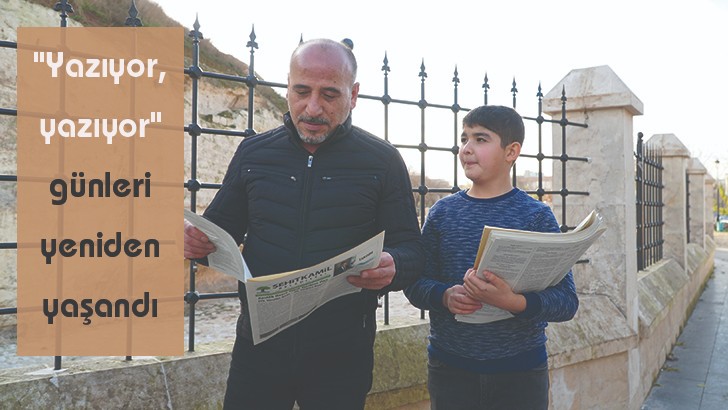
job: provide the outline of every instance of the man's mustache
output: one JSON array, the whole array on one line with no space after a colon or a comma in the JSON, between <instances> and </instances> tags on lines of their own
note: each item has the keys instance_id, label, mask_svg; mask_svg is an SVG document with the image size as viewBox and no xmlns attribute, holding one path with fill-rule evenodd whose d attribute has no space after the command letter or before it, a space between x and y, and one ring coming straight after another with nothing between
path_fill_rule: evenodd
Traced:
<instances>
[{"instance_id":1,"label":"man's mustache","mask_svg":"<svg viewBox=\"0 0 728 410\"><path fill-rule=\"evenodd\" d=\"M298 121L301 122L305 122L314 124L327 125L329 124L329 120L328 122L325 118L315 117L311 117L302 115L298 117Z\"/></svg>"}]
</instances>

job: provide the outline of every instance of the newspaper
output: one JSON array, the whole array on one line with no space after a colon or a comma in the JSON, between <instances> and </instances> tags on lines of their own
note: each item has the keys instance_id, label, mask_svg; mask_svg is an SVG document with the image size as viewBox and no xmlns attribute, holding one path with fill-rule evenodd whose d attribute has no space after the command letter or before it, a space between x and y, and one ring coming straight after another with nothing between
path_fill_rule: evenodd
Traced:
<instances>
[{"instance_id":1,"label":"newspaper","mask_svg":"<svg viewBox=\"0 0 728 410\"><path fill-rule=\"evenodd\" d=\"M208 256L209 267L232 276L245 283L248 311L250 315L253 340L254 344L262 342L303 319L325 303L338 297L361 291L361 289L349 283L347 277L378 266L382 251L385 233L383 231L361 244L328 260L304 269L259 277L252 277L236 243L229 234L213 223L189 211L185 211L185 218L208 236L218 250Z\"/></svg>"},{"instance_id":2,"label":"newspaper","mask_svg":"<svg viewBox=\"0 0 728 410\"><path fill-rule=\"evenodd\" d=\"M216 251L207 256L208 262L208 266L218 271L236 278L241 282L245 282L252 277L246 264L243 258L239 247L231 236L224 230L212 222L186 209L184 211L184 218L197 228L207 235L208 239L216 246Z\"/></svg>"},{"instance_id":3,"label":"newspaper","mask_svg":"<svg viewBox=\"0 0 728 410\"><path fill-rule=\"evenodd\" d=\"M516 293L539 291L559 283L584 253L606 229L602 222L602 218L596 211L592 211L574 230L566 233L548 233L512 230L485 226L475 264L478 273L481 277L484 270L490 271L506 281ZM471 314L455 316L456 320L467 323L486 323L513 317L512 313L484 303L482 308Z\"/></svg>"},{"instance_id":4,"label":"newspaper","mask_svg":"<svg viewBox=\"0 0 728 410\"><path fill-rule=\"evenodd\" d=\"M247 281L245 285L253 333L253 340L256 344L269 338L306 317L319 307L331 300L344 295L361 291L361 289L349 283L346 277L359 274L362 270L378 267L383 245L384 231L356 247L317 265L296 271L252 278Z\"/></svg>"}]
</instances>

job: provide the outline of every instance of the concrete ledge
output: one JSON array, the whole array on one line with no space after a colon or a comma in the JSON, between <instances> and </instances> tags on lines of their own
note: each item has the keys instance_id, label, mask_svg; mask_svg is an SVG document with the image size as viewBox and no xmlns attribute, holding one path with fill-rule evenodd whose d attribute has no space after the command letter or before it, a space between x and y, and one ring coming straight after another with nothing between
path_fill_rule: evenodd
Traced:
<instances>
[{"instance_id":1,"label":"concrete ledge","mask_svg":"<svg viewBox=\"0 0 728 410\"><path fill-rule=\"evenodd\" d=\"M678 293L689 280L689 276L679 264L670 258L659 262L638 273L639 317L640 334L643 339L652 334L656 325L660 323L668 314Z\"/></svg>"},{"instance_id":2,"label":"concrete ledge","mask_svg":"<svg viewBox=\"0 0 728 410\"><path fill-rule=\"evenodd\" d=\"M0 403L9 408L36 409L89 408L136 408L141 409L164 408L221 408L229 366L232 341L201 345L197 352L187 353L181 357L164 358L160 357L140 357L128 362L120 358L108 358L70 362L67 368L58 371L35 367L13 369L0 372Z\"/></svg>"},{"instance_id":3,"label":"concrete ledge","mask_svg":"<svg viewBox=\"0 0 728 410\"><path fill-rule=\"evenodd\" d=\"M426 383L422 385L414 386L409 388L393 390L379 393L369 393L365 406L365 410L401 409L402 408L412 409L415 405L426 406L421 408L430 409L429 402L429 394Z\"/></svg>"},{"instance_id":4,"label":"concrete ledge","mask_svg":"<svg viewBox=\"0 0 728 410\"><path fill-rule=\"evenodd\" d=\"M391 409L429 399L429 394L427 390L427 338L429 334L429 319L409 318L392 318L389 325L378 324L378 331L375 343L375 364L373 378L373 385L366 402L366 409Z\"/></svg>"},{"instance_id":5,"label":"concrete ledge","mask_svg":"<svg viewBox=\"0 0 728 410\"><path fill-rule=\"evenodd\" d=\"M685 321L689 316L696 301L701 293L714 266L715 245L710 238L706 237L707 248L705 250L695 244L688 244L686 248L687 254L687 270L683 270L673 259L665 259L640 272L638 279L640 337L644 339L651 336L657 326L669 316L672 321L671 325L676 338Z\"/></svg>"},{"instance_id":6,"label":"concrete ledge","mask_svg":"<svg viewBox=\"0 0 728 410\"><path fill-rule=\"evenodd\" d=\"M187 409L221 409L223 401L233 341L227 341L197 345L197 351L178 357L137 357L127 362L122 357L69 361L64 362L66 368L58 371L38 366L0 370L0 407L29 409L76 408L130 408L149 409L164 408ZM429 321L416 318L396 318L388 326L380 324L375 345L375 365L373 386L367 401L366 409L388 409L429 399L427 388L426 351Z\"/></svg>"},{"instance_id":7,"label":"concrete ledge","mask_svg":"<svg viewBox=\"0 0 728 410\"><path fill-rule=\"evenodd\" d=\"M711 270L714 263L715 244L710 237L705 237L706 246L704 250L700 245L692 243L688 243L686 247L687 257L687 272L697 272L706 261L710 262Z\"/></svg>"},{"instance_id":8,"label":"concrete ledge","mask_svg":"<svg viewBox=\"0 0 728 410\"><path fill-rule=\"evenodd\" d=\"M398 318L391 320L389 325L378 324L378 330L375 342L375 364L373 378L373 385L370 393L379 393L399 389L405 389L417 386L426 386L427 378L427 349L429 330L429 320L416 318Z\"/></svg>"},{"instance_id":9,"label":"concrete ledge","mask_svg":"<svg viewBox=\"0 0 728 410\"><path fill-rule=\"evenodd\" d=\"M624 316L611 301L608 297L599 295L580 295L580 307L574 319L568 322L550 324L547 328L549 360L550 369L555 369L628 351L636 345L638 340L637 335L628 325Z\"/></svg>"}]
</instances>

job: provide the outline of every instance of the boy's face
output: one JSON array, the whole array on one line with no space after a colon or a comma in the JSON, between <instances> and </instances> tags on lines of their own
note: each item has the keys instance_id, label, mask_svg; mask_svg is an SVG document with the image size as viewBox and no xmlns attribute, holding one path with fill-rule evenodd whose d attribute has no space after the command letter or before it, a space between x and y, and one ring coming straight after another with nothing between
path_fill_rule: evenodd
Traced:
<instances>
[{"instance_id":1,"label":"boy's face","mask_svg":"<svg viewBox=\"0 0 728 410\"><path fill-rule=\"evenodd\" d=\"M498 134L480 125L464 126L461 136L461 143L459 151L459 158L466 177L476 184L486 184L490 182L500 182L509 178L510 168L520 152L520 145L516 142L510 144L504 148L501 145L501 139Z\"/></svg>"}]
</instances>

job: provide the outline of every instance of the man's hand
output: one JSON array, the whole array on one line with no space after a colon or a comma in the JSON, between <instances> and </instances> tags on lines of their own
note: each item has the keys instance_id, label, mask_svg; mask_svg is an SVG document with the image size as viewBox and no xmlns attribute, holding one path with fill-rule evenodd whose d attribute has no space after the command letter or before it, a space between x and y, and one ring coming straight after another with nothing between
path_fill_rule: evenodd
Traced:
<instances>
[{"instance_id":1,"label":"man's hand","mask_svg":"<svg viewBox=\"0 0 728 410\"><path fill-rule=\"evenodd\" d=\"M346 278L354 286L366 289L375 290L381 289L389 285L392 281L396 272L396 269L394 261L391 255L387 252L382 252L381 255L379 265L374 268L362 271L361 271L359 275L352 275Z\"/></svg>"},{"instance_id":2,"label":"man's hand","mask_svg":"<svg viewBox=\"0 0 728 410\"><path fill-rule=\"evenodd\" d=\"M526 307L526 300L524 296L513 292L511 287L502 279L490 271L483 271L484 278L477 275L475 269L469 269L464 278L464 288L472 298L487 304L515 313L519 313L524 311Z\"/></svg>"},{"instance_id":3,"label":"man's hand","mask_svg":"<svg viewBox=\"0 0 728 410\"><path fill-rule=\"evenodd\" d=\"M482 303L474 299L470 296L462 285L456 285L447 289L443 295L443 304L452 314L469 314L478 310L482 307Z\"/></svg>"},{"instance_id":4,"label":"man's hand","mask_svg":"<svg viewBox=\"0 0 728 410\"><path fill-rule=\"evenodd\" d=\"M185 219L184 224L184 257L188 259L195 259L202 258L215 251L215 247L206 235L201 231L195 227Z\"/></svg>"}]
</instances>

